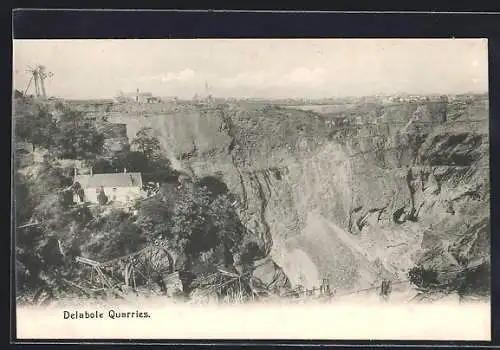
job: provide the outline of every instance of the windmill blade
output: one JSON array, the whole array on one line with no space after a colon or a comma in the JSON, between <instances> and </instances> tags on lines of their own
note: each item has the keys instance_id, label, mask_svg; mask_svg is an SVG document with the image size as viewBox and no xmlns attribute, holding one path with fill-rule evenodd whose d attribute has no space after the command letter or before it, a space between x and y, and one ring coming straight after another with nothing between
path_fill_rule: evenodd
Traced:
<instances>
[{"instance_id":1,"label":"windmill blade","mask_svg":"<svg viewBox=\"0 0 500 350\"><path fill-rule=\"evenodd\" d=\"M54 75L54 73L52 72L42 72L44 73L40 73L40 74L44 79L53 77Z\"/></svg>"}]
</instances>

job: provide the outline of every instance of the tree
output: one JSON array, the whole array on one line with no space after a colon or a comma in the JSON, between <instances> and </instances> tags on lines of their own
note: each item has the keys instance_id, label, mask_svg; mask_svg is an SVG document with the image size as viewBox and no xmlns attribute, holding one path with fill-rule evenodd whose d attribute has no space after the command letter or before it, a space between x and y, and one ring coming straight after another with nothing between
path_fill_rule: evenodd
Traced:
<instances>
[{"instance_id":1,"label":"tree","mask_svg":"<svg viewBox=\"0 0 500 350\"><path fill-rule=\"evenodd\" d=\"M138 131L135 137L132 141L132 145L138 148L138 150L144 154L149 161L155 160L155 159L159 154L161 149L159 140L155 137L154 137L152 128L144 127Z\"/></svg>"},{"instance_id":2,"label":"tree","mask_svg":"<svg viewBox=\"0 0 500 350\"><path fill-rule=\"evenodd\" d=\"M18 225L22 224L28 221L32 215L33 207L33 203L29 191L28 183L26 177L20 173L16 172L14 181L15 183L15 199L14 203L15 211L15 220Z\"/></svg>"},{"instance_id":3,"label":"tree","mask_svg":"<svg viewBox=\"0 0 500 350\"><path fill-rule=\"evenodd\" d=\"M117 154L111 161L111 167L115 169L115 171L122 171L126 168L129 172L145 172L150 170L150 163L148 159L145 154L141 152L131 151L125 151Z\"/></svg>"},{"instance_id":4,"label":"tree","mask_svg":"<svg viewBox=\"0 0 500 350\"><path fill-rule=\"evenodd\" d=\"M16 185L22 190L16 204L17 219L27 220L31 217L39 221L39 225L16 228L16 261L22 274L20 279L22 283L17 285L19 293L28 293L42 287L47 288L49 292L59 287L57 281L61 274L70 271L64 271L65 262L58 245L61 238L73 239L68 233L68 228L75 220L86 221L90 219L79 213L74 213L64 200L64 193L50 193L41 197L33 197L30 190L38 190L32 185L26 185L29 183L19 181ZM27 194L29 200L25 208L23 204L27 202L20 199ZM18 221L18 225L25 222Z\"/></svg>"},{"instance_id":5,"label":"tree","mask_svg":"<svg viewBox=\"0 0 500 350\"><path fill-rule=\"evenodd\" d=\"M139 202L137 206L138 212L137 224L146 232L150 233L149 240L159 240L165 243L166 247L175 252L179 259L176 264L184 269L191 267L193 263L209 264L214 263L232 265L232 255L239 249L245 233L245 228L241 223L235 209L232 205L234 199L223 182L213 177L207 177L194 182L193 186L179 187L172 185L165 195L162 191L156 196L146 201ZM208 260L201 258L206 255L212 257Z\"/></svg>"},{"instance_id":6,"label":"tree","mask_svg":"<svg viewBox=\"0 0 500 350\"><path fill-rule=\"evenodd\" d=\"M88 160L87 165L92 168L93 172L96 173L111 173L116 171L112 161L104 158L98 157Z\"/></svg>"},{"instance_id":7,"label":"tree","mask_svg":"<svg viewBox=\"0 0 500 350\"><path fill-rule=\"evenodd\" d=\"M53 136L56 150L59 157L73 159L91 159L102 153L104 142L104 137L95 127L91 122L85 119L82 113L66 110L61 116L57 124L58 130Z\"/></svg>"},{"instance_id":8,"label":"tree","mask_svg":"<svg viewBox=\"0 0 500 350\"><path fill-rule=\"evenodd\" d=\"M14 117L15 121L14 125L16 137L32 144L33 152L38 147L50 148L53 144L53 137L57 132L57 126L48 110L46 108L38 107L34 112L30 111L25 113L15 113Z\"/></svg>"},{"instance_id":9,"label":"tree","mask_svg":"<svg viewBox=\"0 0 500 350\"><path fill-rule=\"evenodd\" d=\"M171 164L169 160L158 153L153 157L149 157L142 152L136 151L123 151L116 154L111 161L111 167L116 171L122 171L126 169L131 172L139 172L143 173L143 178L145 182L151 181L156 182L170 182L175 177L175 171L171 168Z\"/></svg>"},{"instance_id":10,"label":"tree","mask_svg":"<svg viewBox=\"0 0 500 350\"><path fill-rule=\"evenodd\" d=\"M167 238L176 243L178 249L185 251L189 258L193 260L197 258L204 252L212 250L221 250L225 252L224 256L229 258L233 253L237 251L243 239L245 231L233 206L234 198L230 193L214 193L206 186L200 186L198 182L192 189L180 193L175 203L171 221L172 227L169 233L171 236Z\"/></svg>"}]
</instances>

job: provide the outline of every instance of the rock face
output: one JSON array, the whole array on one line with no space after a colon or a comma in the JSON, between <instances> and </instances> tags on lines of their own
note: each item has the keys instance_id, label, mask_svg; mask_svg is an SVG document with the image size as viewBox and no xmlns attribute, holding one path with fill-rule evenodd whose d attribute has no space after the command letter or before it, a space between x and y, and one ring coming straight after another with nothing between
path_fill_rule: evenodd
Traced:
<instances>
[{"instance_id":1,"label":"rock face","mask_svg":"<svg viewBox=\"0 0 500 350\"><path fill-rule=\"evenodd\" d=\"M288 278L285 274L282 268L281 268L271 259L268 258L255 261L255 269L253 272L252 276L254 280L254 284L259 284L266 290L277 295L284 295L290 290L291 286L290 282Z\"/></svg>"},{"instance_id":2,"label":"rock face","mask_svg":"<svg viewBox=\"0 0 500 350\"><path fill-rule=\"evenodd\" d=\"M310 112L274 107L217 106L210 109L156 116L123 118L118 121L127 124L128 137L133 137L140 126L150 126L155 130L166 152L176 167L197 176L218 175L239 198L238 206L242 222L255 236L266 256L271 257L275 267L283 270L292 286L300 282L308 287L318 286L323 276L329 276L332 288L338 290L369 287L383 278L405 278L408 268L423 261L444 265L449 262L439 262L428 253L440 247L453 256L469 259L478 255L489 256L488 101L483 97L463 106L428 103L381 106L373 113L362 118L363 124L331 122L339 117L323 116Z\"/></svg>"}]
</instances>

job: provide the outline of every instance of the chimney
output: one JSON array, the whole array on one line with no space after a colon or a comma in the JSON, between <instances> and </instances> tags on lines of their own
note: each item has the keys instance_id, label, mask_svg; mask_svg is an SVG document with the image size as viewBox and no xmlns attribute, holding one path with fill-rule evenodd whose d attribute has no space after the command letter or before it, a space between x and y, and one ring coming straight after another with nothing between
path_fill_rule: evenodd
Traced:
<instances>
[{"instance_id":1,"label":"chimney","mask_svg":"<svg viewBox=\"0 0 500 350\"><path fill-rule=\"evenodd\" d=\"M90 175L93 176L93 167L90 167Z\"/></svg>"},{"instance_id":2,"label":"chimney","mask_svg":"<svg viewBox=\"0 0 500 350\"><path fill-rule=\"evenodd\" d=\"M75 178L78 174L76 166L74 169L74 176Z\"/></svg>"},{"instance_id":3,"label":"chimney","mask_svg":"<svg viewBox=\"0 0 500 350\"><path fill-rule=\"evenodd\" d=\"M127 173L127 169L125 167L123 171L125 173Z\"/></svg>"}]
</instances>

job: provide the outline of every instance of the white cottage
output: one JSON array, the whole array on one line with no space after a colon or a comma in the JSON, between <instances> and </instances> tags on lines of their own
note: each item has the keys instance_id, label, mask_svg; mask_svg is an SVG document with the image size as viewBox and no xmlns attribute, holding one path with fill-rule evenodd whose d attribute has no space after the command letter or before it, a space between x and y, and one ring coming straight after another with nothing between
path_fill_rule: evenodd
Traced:
<instances>
[{"instance_id":1,"label":"white cottage","mask_svg":"<svg viewBox=\"0 0 500 350\"><path fill-rule=\"evenodd\" d=\"M110 202L127 202L139 198L143 195L142 186L143 186L141 173L128 173L125 171L122 173L109 173L99 174L79 175L75 175L74 179L74 183L78 182L83 190L83 201L95 203L98 203L97 197L102 189ZM79 196L75 195L74 199L77 203L82 201Z\"/></svg>"}]
</instances>

